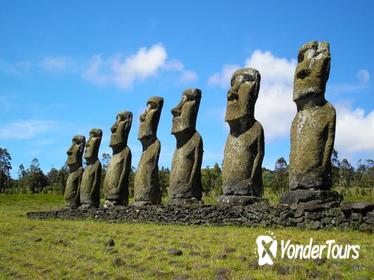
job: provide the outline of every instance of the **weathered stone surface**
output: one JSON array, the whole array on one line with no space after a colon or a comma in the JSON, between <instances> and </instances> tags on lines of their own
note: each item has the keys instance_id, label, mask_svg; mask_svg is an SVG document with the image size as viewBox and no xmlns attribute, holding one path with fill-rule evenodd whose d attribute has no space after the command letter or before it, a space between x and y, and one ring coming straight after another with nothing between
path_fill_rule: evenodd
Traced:
<instances>
[{"instance_id":1,"label":"weathered stone surface","mask_svg":"<svg viewBox=\"0 0 374 280\"><path fill-rule=\"evenodd\" d=\"M127 144L128 135L131 128L133 116L131 112L125 111L117 114L116 121L111 128L112 135L111 133L110 147L112 148L113 154L104 178L103 190L105 198L105 207L120 205L128 205L128 184L131 167L131 151Z\"/></svg>"},{"instance_id":2,"label":"weathered stone surface","mask_svg":"<svg viewBox=\"0 0 374 280\"><path fill-rule=\"evenodd\" d=\"M134 182L135 195L134 193L135 200L134 205L142 205L159 204L161 201L161 196L158 169L158 163L161 146L160 142L157 138L157 129L163 105L163 97L151 97L147 103L147 109L140 117L140 124L138 138L141 141L143 150L135 177Z\"/></svg>"},{"instance_id":3,"label":"weathered stone surface","mask_svg":"<svg viewBox=\"0 0 374 280\"><path fill-rule=\"evenodd\" d=\"M231 87L228 93L225 120L230 125L230 132L227 139L225 148L222 174L223 192L225 197L219 198L219 202L231 204L236 201L240 204L243 202L250 202L251 199L240 199L234 200L231 196L261 197L263 193L262 172L261 166L264 155L264 134L262 126L254 117L255 104L258 96L260 85L260 75L257 70L250 68L246 68L236 71L233 75L231 81Z\"/></svg>"},{"instance_id":4,"label":"weathered stone surface","mask_svg":"<svg viewBox=\"0 0 374 280\"><path fill-rule=\"evenodd\" d=\"M315 209L337 207L339 206L343 198L339 193L331 191L323 190L293 190L286 193L281 196L280 203L289 205L292 207L311 211Z\"/></svg>"},{"instance_id":5,"label":"weathered stone surface","mask_svg":"<svg viewBox=\"0 0 374 280\"><path fill-rule=\"evenodd\" d=\"M273 228L286 227L293 227L315 229L327 229L336 228L344 230L359 230L369 232L373 232L374 228L374 223L368 221L373 219L372 211L365 215L360 213L361 217L355 216L346 218L340 208L325 209L321 208L311 212L306 211L299 217L295 218L297 210L293 210L289 207L281 206L274 207L266 203L256 203L245 206L219 205L200 205L180 206L170 205L166 206L162 205L136 206L120 206L113 208L83 208L73 209L67 208L57 211L33 212L27 213L27 217L31 219L53 219L57 218L64 219L90 219L113 222L149 222L161 224L207 225L236 225L252 227L269 227Z\"/></svg>"},{"instance_id":6,"label":"weathered stone surface","mask_svg":"<svg viewBox=\"0 0 374 280\"><path fill-rule=\"evenodd\" d=\"M341 208L344 213L349 213L356 212L366 214L366 213L371 211L374 210L374 203L364 202L354 202L352 203L345 203L341 205Z\"/></svg>"},{"instance_id":7,"label":"weathered stone surface","mask_svg":"<svg viewBox=\"0 0 374 280\"><path fill-rule=\"evenodd\" d=\"M202 196L201 173L201 167L203 152L203 144L201 136L196 130L196 121L202 92L198 89L188 89L183 92L181 101L175 108L171 110L173 117L172 133L176 138L177 146L173 156L169 185L170 199L169 204L186 205L193 204L200 201Z\"/></svg>"},{"instance_id":8,"label":"weathered stone surface","mask_svg":"<svg viewBox=\"0 0 374 280\"><path fill-rule=\"evenodd\" d=\"M298 58L298 64L295 73L293 99L297 106L297 113L292 123L291 132L291 147L289 173L289 186L291 190L301 189L320 190L329 190L331 186L331 156L333 148L335 135L336 114L334 108L330 103L326 101L324 94L327 81L329 77L330 65L330 56L329 43L313 41L302 46L299 51Z\"/></svg>"},{"instance_id":9,"label":"weathered stone surface","mask_svg":"<svg viewBox=\"0 0 374 280\"><path fill-rule=\"evenodd\" d=\"M100 202L100 189L101 173L102 169L101 164L98 158L98 153L101 141L102 135L102 129L91 129L88 140L86 144L84 155L85 160L87 165L83 173L82 178L80 193L81 203L83 207L98 207Z\"/></svg>"},{"instance_id":10,"label":"weathered stone surface","mask_svg":"<svg viewBox=\"0 0 374 280\"><path fill-rule=\"evenodd\" d=\"M255 196L237 195L223 195L218 198L218 202L219 204L236 205L244 205L242 206L249 205L255 203L262 202L265 200L263 199Z\"/></svg>"},{"instance_id":11,"label":"weathered stone surface","mask_svg":"<svg viewBox=\"0 0 374 280\"><path fill-rule=\"evenodd\" d=\"M68 207L75 208L80 206L80 188L83 172L84 170L82 166L82 158L84 150L85 144L85 137L81 135L77 135L73 137L71 146L67 152L68 158L66 163L67 163L69 170L69 175L67 179L64 195L65 201Z\"/></svg>"}]
</instances>

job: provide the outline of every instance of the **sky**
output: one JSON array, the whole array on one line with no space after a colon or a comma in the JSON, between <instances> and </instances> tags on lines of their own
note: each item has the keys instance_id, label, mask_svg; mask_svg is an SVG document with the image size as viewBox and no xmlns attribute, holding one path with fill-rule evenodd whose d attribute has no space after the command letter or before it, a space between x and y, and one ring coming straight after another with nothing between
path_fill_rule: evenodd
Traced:
<instances>
[{"instance_id":1,"label":"sky","mask_svg":"<svg viewBox=\"0 0 374 280\"><path fill-rule=\"evenodd\" d=\"M374 158L374 105L372 76L374 72L374 40L372 35L374 2L370 1L203 1L61 1L1 0L0 8L0 147L8 149L12 158L12 176L16 178L19 164L29 166L32 159L37 157L43 170L48 171L51 167L60 168L66 161L66 152L74 135L81 134L87 137L91 128L101 128L104 132L99 154L112 152L109 147L110 129L118 112L132 110L134 117L128 143L133 155L132 165L137 167L142 148L137 138L140 114L145 110L149 96L163 96L164 104L158 130L158 137L162 143L159 166L170 167L176 139L171 134L172 115L170 111L179 101L185 88L198 88L203 91L196 128L202 136L204 144L203 166L211 166L216 162L221 165L228 128L224 120L227 93L232 72L241 67L253 67L261 72L261 86L255 113L256 119L263 124L265 135L265 155L263 166L273 169L276 160L283 156L288 162L290 126L297 107L292 101L292 85L298 50L302 44L312 40L329 41L331 53L331 70L325 97L337 109L337 123L335 147L341 158L347 158L354 166L359 159Z\"/></svg>"}]
</instances>

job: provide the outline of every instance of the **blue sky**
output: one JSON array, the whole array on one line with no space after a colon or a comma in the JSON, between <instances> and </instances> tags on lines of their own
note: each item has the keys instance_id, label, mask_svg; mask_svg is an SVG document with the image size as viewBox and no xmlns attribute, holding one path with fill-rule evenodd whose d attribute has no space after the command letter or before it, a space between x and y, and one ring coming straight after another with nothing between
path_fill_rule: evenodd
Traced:
<instances>
[{"instance_id":1,"label":"blue sky","mask_svg":"<svg viewBox=\"0 0 374 280\"><path fill-rule=\"evenodd\" d=\"M136 139L140 115L145 108L147 98L154 95L163 96L165 101L158 132L162 145L160 165L170 166L176 140L171 134L171 108L177 104L184 88L197 87L203 91L197 127L204 140L204 166L221 163L228 130L223 120L230 75L237 67L250 66L260 70L262 77L260 93L256 110L256 118L264 125L266 144L264 167L273 168L275 160L282 156L289 160L289 127L297 108L291 99L293 76L298 47L311 40L330 41L332 64L326 97L337 109L337 124L336 147L342 157L346 157L355 164L359 158L374 158L374 103L371 77L374 65L372 28L374 24L372 13L374 7L371 1L313 1L313 5L298 1L188 1L58 1L12 1L0 2L0 146L8 149L12 157L13 177L17 176L18 166L22 163L27 167L35 156L45 172L53 166L59 168L64 164L72 136L76 134L88 135L90 128L102 128L104 135L100 152L111 153L108 145L111 127L118 111L131 110L135 117L129 139L129 145L133 154L133 166L137 166L141 151L140 142Z\"/></svg>"}]
</instances>

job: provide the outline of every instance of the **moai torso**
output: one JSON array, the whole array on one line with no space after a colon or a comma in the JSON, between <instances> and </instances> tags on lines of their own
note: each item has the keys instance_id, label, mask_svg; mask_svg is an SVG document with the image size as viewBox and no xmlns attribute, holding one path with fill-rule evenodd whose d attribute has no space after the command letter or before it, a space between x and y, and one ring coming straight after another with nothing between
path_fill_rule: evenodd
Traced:
<instances>
[{"instance_id":1,"label":"moai torso","mask_svg":"<svg viewBox=\"0 0 374 280\"><path fill-rule=\"evenodd\" d=\"M202 139L199 133L195 132L192 137L188 139L188 141L174 152L169 182L170 188L170 198L193 198L200 199L202 196L201 173L201 169L203 149L203 144Z\"/></svg>"},{"instance_id":2,"label":"moai torso","mask_svg":"<svg viewBox=\"0 0 374 280\"><path fill-rule=\"evenodd\" d=\"M262 162L264 154L264 134L262 126L254 117L254 107L258 96L260 83L260 75L257 70L250 68L245 68L239 70L234 73L231 81L231 88L228 93L227 107L225 121L230 125L230 132L228 136L225 148L222 175L223 191L224 195L245 196L262 196L263 191L262 174Z\"/></svg>"},{"instance_id":3,"label":"moai torso","mask_svg":"<svg viewBox=\"0 0 374 280\"><path fill-rule=\"evenodd\" d=\"M136 174L134 181L135 197L135 201L141 201L145 203L154 204L159 204L161 201L161 197L159 181L158 166L158 161L161 147L159 139L157 139L142 153L139 165Z\"/></svg>"},{"instance_id":4,"label":"moai torso","mask_svg":"<svg viewBox=\"0 0 374 280\"><path fill-rule=\"evenodd\" d=\"M115 122L111 129L112 133L111 137L110 146L113 150L113 154L104 178L104 194L106 202L104 206L107 207L111 205L128 205L128 188L129 176L131 169L131 151L127 145L127 141L132 122L132 113L126 111L118 114Z\"/></svg>"},{"instance_id":5,"label":"moai torso","mask_svg":"<svg viewBox=\"0 0 374 280\"><path fill-rule=\"evenodd\" d=\"M98 159L98 154L100 143L101 143L102 133L101 129L91 129L89 138L86 145L84 156L87 165L83 173L82 178L80 193L81 203L83 207L91 206L92 207L98 207L100 202L100 193L101 173L102 169L100 161Z\"/></svg>"},{"instance_id":6,"label":"moai torso","mask_svg":"<svg viewBox=\"0 0 374 280\"><path fill-rule=\"evenodd\" d=\"M84 170L81 166L76 171L69 173L69 175L67 179L64 197L66 204L71 208L75 208L80 206L80 188L82 177Z\"/></svg>"},{"instance_id":7,"label":"moai torso","mask_svg":"<svg viewBox=\"0 0 374 280\"><path fill-rule=\"evenodd\" d=\"M155 96L150 98L147 102L147 109L140 117L140 122L138 138L141 141L143 150L134 181L135 199L135 205L157 204L161 203L161 192L160 190L158 162L161 148L161 144L157 137L157 129L163 105L163 98Z\"/></svg>"},{"instance_id":8,"label":"moai torso","mask_svg":"<svg viewBox=\"0 0 374 280\"><path fill-rule=\"evenodd\" d=\"M100 161L96 159L95 163L87 165L83 173L80 193L81 195L81 201L82 205L92 206L94 207L98 207L100 202L100 187L101 173L102 169Z\"/></svg>"},{"instance_id":9,"label":"moai torso","mask_svg":"<svg viewBox=\"0 0 374 280\"><path fill-rule=\"evenodd\" d=\"M336 114L333 106L327 102L324 105L303 110L297 113L292 123L291 132L290 176L290 189L306 189L310 188L315 189L328 189L331 185L331 165L329 161L331 156L330 151L333 145L334 139L330 136L335 130L335 124Z\"/></svg>"},{"instance_id":10,"label":"moai torso","mask_svg":"<svg viewBox=\"0 0 374 280\"><path fill-rule=\"evenodd\" d=\"M170 204L187 204L196 202L200 200L202 196L201 169L203 150L203 144L201 136L195 129L196 121L201 95L200 89L188 89L183 92L181 103L172 110L173 118L173 124L172 133L176 137L177 143L177 147L174 153L169 182Z\"/></svg>"},{"instance_id":11,"label":"moai torso","mask_svg":"<svg viewBox=\"0 0 374 280\"><path fill-rule=\"evenodd\" d=\"M119 153L113 155L107 169L104 180L104 193L106 200L116 201L120 205L128 205L128 186L129 176L131 168L131 159L132 157L130 149L127 147Z\"/></svg>"},{"instance_id":12,"label":"moai torso","mask_svg":"<svg viewBox=\"0 0 374 280\"><path fill-rule=\"evenodd\" d=\"M66 201L67 206L71 208L75 208L80 206L80 187L83 173L84 169L82 167L82 158L84 150L85 144L85 136L77 135L73 137L71 146L67 152L68 155L67 164L69 168L69 175L67 179L64 195L65 203Z\"/></svg>"},{"instance_id":13,"label":"moai torso","mask_svg":"<svg viewBox=\"0 0 374 280\"><path fill-rule=\"evenodd\" d=\"M311 42L306 44L299 50L298 63L295 73L294 88L294 94L293 98L297 106L298 111L292 123L291 132L291 144L289 177L290 189L328 190L331 186L331 156L333 148L335 135L336 114L334 108L330 103L326 101L324 96L326 83L328 79L330 67L330 55L328 43L320 42Z\"/></svg>"},{"instance_id":14,"label":"moai torso","mask_svg":"<svg viewBox=\"0 0 374 280\"><path fill-rule=\"evenodd\" d=\"M222 172L223 192L227 195L248 195L261 196L263 191L262 175L261 171L259 171L263 153L264 145L264 134L262 126L257 120L249 130L237 137L229 134L227 139L224 153L225 155ZM257 169L252 176L253 168ZM261 158L259 158L258 154L261 154Z\"/></svg>"}]
</instances>

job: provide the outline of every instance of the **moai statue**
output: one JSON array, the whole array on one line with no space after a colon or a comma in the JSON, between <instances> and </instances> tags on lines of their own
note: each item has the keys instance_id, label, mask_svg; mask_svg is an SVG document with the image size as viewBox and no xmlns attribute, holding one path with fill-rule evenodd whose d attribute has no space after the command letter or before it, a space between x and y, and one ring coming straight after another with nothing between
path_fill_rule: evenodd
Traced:
<instances>
[{"instance_id":1,"label":"moai statue","mask_svg":"<svg viewBox=\"0 0 374 280\"><path fill-rule=\"evenodd\" d=\"M200 134L195 130L196 121L202 92L198 89L188 89L183 92L182 99L178 105L171 112L173 116L172 133L176 138L176 149L174 153L171 170L169 183L170 199L169 204L174 205L187 205L200 203L202 195L201 173L201 169L203 150L203 143Z\"/></svg>"},{"instance_id":2,"label":"moai statue","mask_svg":"<svg viewBox=\"0 0 374 280\"><path fill-rule=\"evenodd\" d=\"M71 146L67 152L68 158L66 163L67 163L69 170L69 175L67 179L65 190L64 197L66 203L69 208L76 208L80 206L80 188L82 177L84 170L82 166L82 158L84 150L85 144L85 136L77 135L73 137Z\"/></svg>"},{"instance_id":3,"label":"moai statue","mask_svg":"<svg viewBox=\"0 0 374 280\"><path fill-rule=\"evenodd\" d=\"M86 144L84 155L85 160L87 165L83 173L81 185L80 194L81 203L83 208L88 207L99 207L100 199L100 191L101 175L102 167L100 162L98 158L98 153L102 137L102 129L91 129L89 134L89 138Z\"/></svg>"},{"instance_id":4,"label":"moai statue","mask_svg":"<svg viewBox=\"0 0 374 280\"><path fill-rule=\"evenodd\" d=\"M159 182L158 163L161 146L156 134L161 112L163 105L163 97L151 97L147 103L147 109L140 117L140 123L138 135L138 138L141 142L143 150L134 181L135 199L134 205L137 206L157 204L160 204L161 200L161 195Z\"/></svg>"},{"instance_id":5,"label":"moai statue","mask_svg":"<svg viewBox=\"0 0 374 280\"><path fill-rule=\"evenodd\" d=\"M262 163L264 155L264 133L262 125L256 120L254 114L256 101L259 93L261 76L259 72L252 68L245 68L236 71L233 75L231 81L231 87L228 93L225 120L229 125L230 131L226 142L222 172L223 194L218 200L219 204L240 205L246 205L261 201L263 192L262 171Z\"/></svg>"},{"instance_id":6,"label":"moai statue","mask_svg":"<svg viewBox=\"0 0 374 280\"><path fill-rule=\"evenodd\" d=\"M289 168L289 185L290 191L281 197L281 203L286 204L298 204L302 202L317 200L322 203L327 202L333 202L326 206L338 205L342 198L338 193L329 191L331 187L331 157L333 149L335 135L336 115L334 107L326 100L324 95L327 81L329 77L330 65L330 55L329 44L325 42L312 41L302 46L299 51L298 58L298 64L296 68L294 80L293 100L297 106L297 113L292 123L291 132L291 148Z\"/></svg>"},{"instance_id":7,"label":"moai statue","mask_svg":"<svg viewBox=\"0 0 374 280\"><path fill-rule=\"evenodd\" d=\"M131 169L131 151L127 145L128 136L131 128L133 116L131 112L125 111L118 114L116 118L116 121L111 128L112 135L111 133L110 147L112 148L113 154L104 179L104 190L105 202L104 207L108 207L120 205L128 205L128 188L129 176Z\"/></svg>"}]
</instances>

